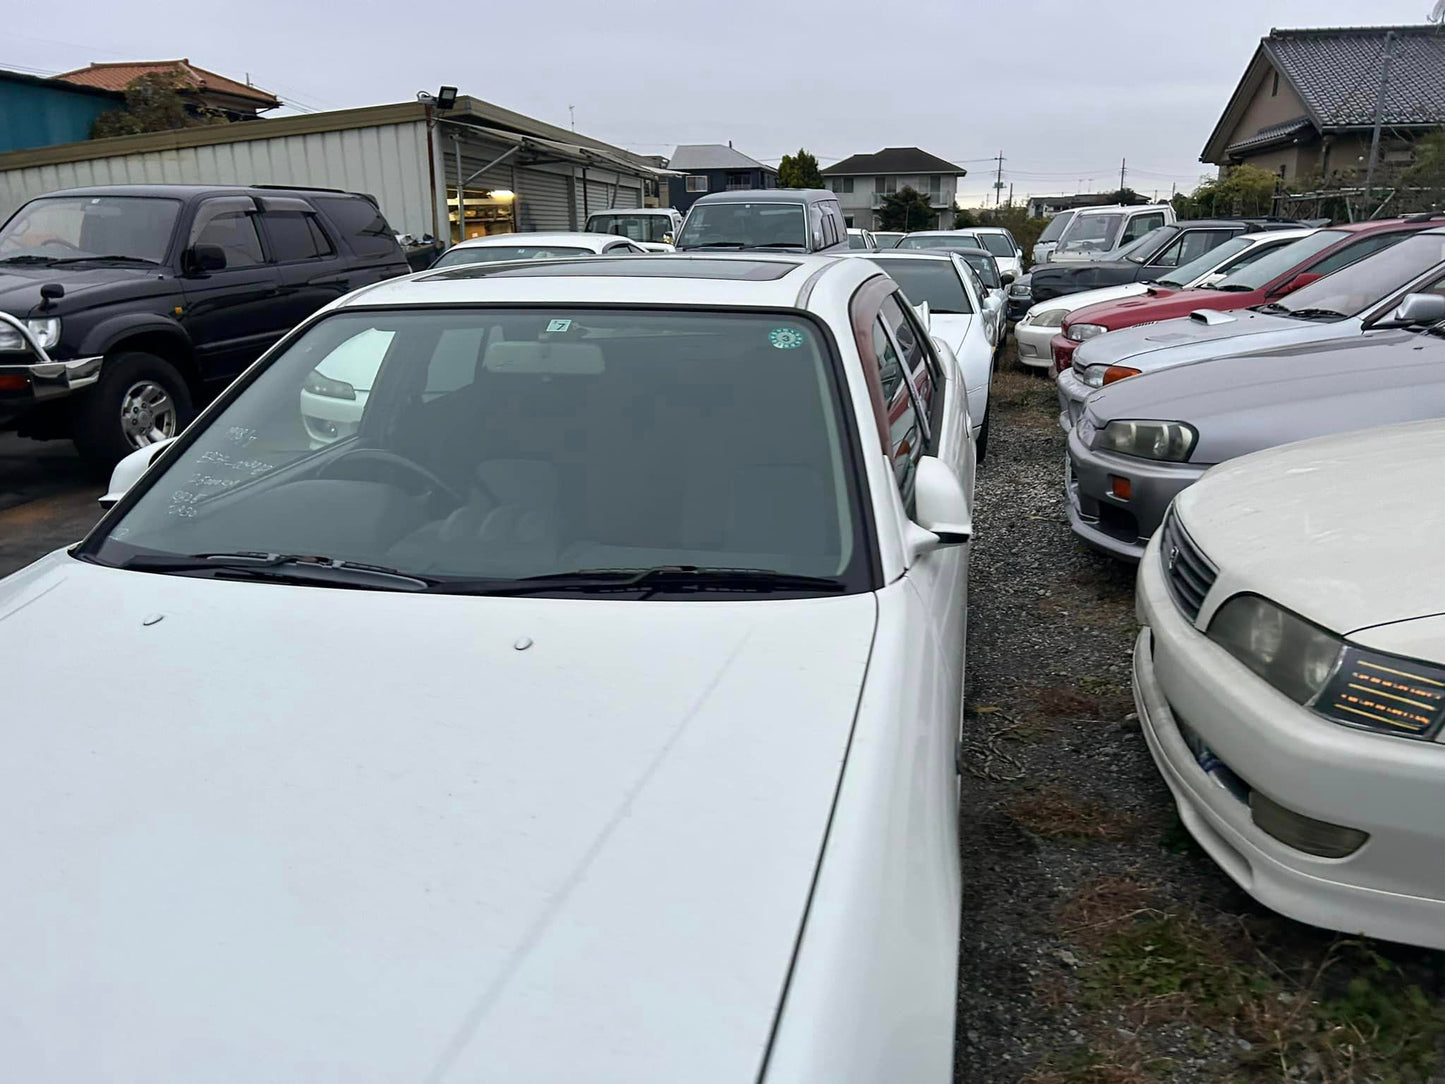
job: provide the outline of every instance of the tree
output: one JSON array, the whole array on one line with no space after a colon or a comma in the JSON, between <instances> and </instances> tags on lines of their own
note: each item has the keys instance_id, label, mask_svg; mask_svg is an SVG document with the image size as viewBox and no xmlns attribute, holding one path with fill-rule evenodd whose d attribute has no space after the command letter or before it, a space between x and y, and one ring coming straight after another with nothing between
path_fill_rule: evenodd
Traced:
<instances>
[{"instance_id":1,"label":"tree","mask_svg":"<svg viewBox=\"0 0 1445 1084\"><path fill-rule=\"evenodd\" d=\"M1104 202L1106 204L1112 204L1131 205L1147 203L1147 199L1132 189L1126 186L1108 195Z\"/></svg>"},{"instance_id":2,"label":"tree","mask_svg":"<svg viewBox=\"0 0 1445 1084\"><path fill-rule=\"evenodd\" d=\"M225 123L229 120L219 112L188 103L181 93L182 85L175 74L167 72L155 72L137 77L127 85L124 92L125 104L123 109L111 110L101 114L92 122L90 138L102 138Z\"/></svg>"},{"instance_id":3,"label":"tree","mask_svg":"<svg viewBox=\"0 0 1445 1084\"><path fill-rule=\"evenodd\" d=\"M824 187L824 181L815 156L800 148L796 155L784 155L780 161L778 173L778 183L780 188L819 189Z\"/></svg>"},{"instance_id":4,"label":"tree","mask_svg":"<svg viewBox=\"0 0 1445 1084\"><path fill-rule=\"evenodd\" d=\"M978 225L980 224L972 211L965 209L956 209L953 224L953 229L962 229Z\"/></svg>"},{"instance_id":5,"label":"tree","mask_svg":"<svg viewBox=\"0 0 1445 1084\"><path fill-rule=\"evenodd\" d=\"M928 196L907 185L895 192L885 195L878 211L879 229L883 231L908 231L934 228L937 223L939 211L932 206Z\"/></svg>"},{"instance_id":6,"label":"tree","mask_svg":"<svg viewBox=\"0 0 1445 1084\"><path fill-rule=\"evenodd\" d=\"M1192 217L1234 216L1241 215L1266 215L1272 212L1278 179L1276 174L1257 167L1244 164L1232 167L1225 176L1213 179L1205 178L1190 196Z\"/></svg>"}]
</instances>

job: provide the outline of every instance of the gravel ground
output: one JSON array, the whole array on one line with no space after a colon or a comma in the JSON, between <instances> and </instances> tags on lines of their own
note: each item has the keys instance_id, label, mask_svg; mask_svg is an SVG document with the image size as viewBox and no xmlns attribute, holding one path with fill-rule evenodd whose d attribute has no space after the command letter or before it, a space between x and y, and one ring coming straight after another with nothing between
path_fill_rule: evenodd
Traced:
<instances>
[{"instance_id":1,"label":"gravel ground","mask_svg":"<svg viewBox=\"0 0 1445 1084\"><path fill-rule=\"evenodd\" d=\"M1134 1084L1141 1081L1433 1081L1445 1031L1445 955L1314 930L1270 914L1237 888L1187 836L1144 744L1129 693L1133 570L1076 543L1068 528L1061 489L1064 446L1051 382L1005 370L995 377L990 458L979 474L970 588L966 746L968 756L961 807L964 875L956 1080L970 1082Z\"/></svg>"}]
</instances>

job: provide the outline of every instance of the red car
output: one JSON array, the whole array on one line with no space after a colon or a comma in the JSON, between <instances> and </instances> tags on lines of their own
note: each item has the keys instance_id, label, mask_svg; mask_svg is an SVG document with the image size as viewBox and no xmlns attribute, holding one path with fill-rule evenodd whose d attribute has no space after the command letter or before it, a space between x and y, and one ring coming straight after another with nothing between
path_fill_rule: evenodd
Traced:
<instances>
[{"instance_id":1,"label":"red car","mask_svg":"<svg viewBox=\"0 0 1445 1084\"><path fill-rule=\"evenodd\" d=\"M1186 316L1197 310L1232 310L1264 305L1412 234L1438 223L1442 215L1414 215L1401 218L1362 222L1326 228L1265 255L1209 288L1175 289L1151 284L1146 294L1079 308L1068 315L1050 342L1056 372L1063 372L1070 364L1078 344L1109 331Z\"/></svg>"}]
</instances>

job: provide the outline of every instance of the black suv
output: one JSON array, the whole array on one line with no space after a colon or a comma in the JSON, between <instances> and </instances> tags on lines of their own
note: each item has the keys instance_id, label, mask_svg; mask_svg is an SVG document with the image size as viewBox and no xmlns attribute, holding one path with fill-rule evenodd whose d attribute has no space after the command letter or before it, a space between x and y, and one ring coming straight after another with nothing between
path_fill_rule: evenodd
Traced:
<instances>
[{"instance_id":1,"label":"black suv","mask_svg":"<svg viewBox=\"0 0 1445 1084\"><path fill-rule=\"evenodd\" d=\"M1190 262L1221 244L1240 234L1299 227L1305 223L1276 218L1190 220L1157 227L1121 251L1123 258L1047 264L1035 268L1030 276L1031 298L1034 303L1084 291L1139 281L1154 281L1174 268Z\"/></svg>"},{"instance_id":2,"label":"black suv","mask_svg":"<svg viewBox=\"0 0 1445 1084\"><path fill-rule=\"evenodd\" d=\"M252 187L136 185L76 189L48 194L24 205L0 227L0 426L42 439L69 437L96 466L107 466L131 451L181 432L197 408L300 321L327 303L359 287L411 271L391 229L371 197L335 190Z\"/></svg>"}]
</instances>

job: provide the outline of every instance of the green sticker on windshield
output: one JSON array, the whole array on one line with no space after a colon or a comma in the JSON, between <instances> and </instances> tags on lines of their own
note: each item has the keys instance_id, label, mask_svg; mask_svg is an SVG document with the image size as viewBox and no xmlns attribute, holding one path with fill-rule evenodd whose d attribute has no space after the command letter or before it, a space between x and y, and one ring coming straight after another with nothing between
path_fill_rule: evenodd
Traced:
<instances>
[{"instance_id":1,"label":"green sticker on windshield","mask_svg":"<svg viewBox=\"0 0 1445 1084\"><path fill-rule=\"evenodd\" d=\"M566 332L570 329L572 322L570 319L551 319L546 329L548 333Z\"/></svg>"},{"instance_id":2,"label":"green sticker on windshield","mask_svg":"<svg viewBox=\"0 0 1445 1084\"><path fill-rule=\"evenodd\" d=\"M803 332L794 328L781 327L770 330L768 337L769 341L775 349L794 349L802 346L806 340Z\"/></svg>"}]
</instances>

